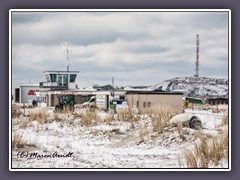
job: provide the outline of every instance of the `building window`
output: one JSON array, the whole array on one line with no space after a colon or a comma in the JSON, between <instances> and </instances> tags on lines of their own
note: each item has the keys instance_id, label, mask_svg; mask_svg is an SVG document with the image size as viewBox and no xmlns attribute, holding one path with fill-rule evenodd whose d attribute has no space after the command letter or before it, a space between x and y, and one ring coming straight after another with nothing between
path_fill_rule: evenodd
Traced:
<instances>
[{"instance_id":1,"label":"building window","mask_svg":"<svg viewBox=\"0 0 240 180\"><path fill-rule=\"evenodd\" d=\"M146 102L143 102L143 108L146 108Z\"/></svg>"},{"instance_id":2,"label":"building window","mask_svg":"<svg viewBox=\"0 0 240 180\"><path fill-rule=\"evenodd\" d=\"M76 76L77 75L71 74L70 75L70 82L75 82Z\"/></svg>"},{"instance_id":3,"label":"building window","mask_svg":"<svg viewBox=\"0 0 240 180\"><path fill-rule=\"evenodd\" d=\"M59 85L62 86L67 86L68 82L68 75L66 74L60 74L59 77L58 81L59 79Z\"/></svg>"},{"instance_id":4,"label":"building window","mask_svg":"<svg viewBox=\"0 0 240 180\"><path fill-rule=\"evenodd\" d=\"M50 74L51 80L51 82L57 82L57 74Z\"/></svg>"},{"instance_id":5,"label":"building window","mask_svg":"<svg viewBox=\"0 0 240 180\"><path fill-rule=\"evenodd\" d=\"M151 107L151 102L148 102L148 107Z\"/></svg>"},{"instance_id":6,"label":"building window","mask_svg":"<svg viewBox=\"0 0 240 180\"><path fill-rule=\"evenodd\" d=\"M82 103L89 101L88 100L88 96L82 96Z\"/></svg>"},{"instance_id":7,"label":"building window","mask_svg":"<svg viewBox=\"0 0 240 180\"><path fill-rule=\"evenodd\" d=\"M41 97L41 102L46 103L46 97Z\"/></svg>"},{"instance_id":8,"label":"building window","mask_svg":"<svg viewBox=\"0 0 240 180\"><path fill-rule=\"evenodd\" d=\"M119 99L124 100L125 100L125 96L120 96Z\"/></svg>"},{"instance_id":9,"label":"building window","mask_svg":"<svg viewBox=\"0 0 240 180\"><path fill-rule=\"evenodd\" d=\"M68 80L68 75L66 74L64 75L63 76L63 82L65 86L67 86Z\"/></svg>"}]
</instances>

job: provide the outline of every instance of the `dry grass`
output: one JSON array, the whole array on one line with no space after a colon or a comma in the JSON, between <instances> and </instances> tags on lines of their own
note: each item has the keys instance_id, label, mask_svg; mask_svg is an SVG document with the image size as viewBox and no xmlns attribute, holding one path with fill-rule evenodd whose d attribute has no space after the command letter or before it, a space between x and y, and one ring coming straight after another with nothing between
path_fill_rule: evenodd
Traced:
<instances>
[{"instance_id":1,"label":"dry grass","mask_svg":"<svg viewBox=\"0 0 240 180\"><path fill-rule=\"evenodd\" d=\"M142 142L146 140L147 139L145 139L148 134L149 134L146 128L146 127L142 128L141 128L139 132L140 143L141 142Z\"/></svg>"},{"instance_id":2,"label":"dry grass","mask_svg":"<svg viewBox=\"0 0 240 180\"><path fill-rule=\"evenodd\" d=\"M81 124L85 126L96 125L97 123L97 115L96 111L87 111L84 113L82 113L80 117L81 117Z\"/></svg>"},{"instance_id":3,"label":"dry grass","mask_svg":"<svg viewBox=\"0 0 240 180\"><path fill-rule=\"evenodd\" d=\"M22 117L24 118L20 118L20 120L19 127L23 129L28 127L28 124L32 122L28 119L30 118Z\"/></svg>"},{"instance_id":4,"label":"dry grass","mask_svg":"<svg viewBox=\"0 0 240 180\"><path fill-rule=\"evenodd\" d=\"M54 115L53 120L57 122L61 122L63 120L61 116L57 111Z\"/></svg>"},{"instance_id":5,"label":"dry grass","mask_svg":"<svg viewBox=\"0 0 240 180\"><path fill-rule=\"evenodd\" d=\"M138 116L133 113L130 109L126 109L128 110L123 110L117 113L116 115L116 119L119 121L131 122L138 121Z\"/></svg>"},{"instance_id":6,"label":"dry grass","mask_svg":"<svg viewBox=\"0 0 240 180\"><path fill-rule=\"evenodd\" d=\"M49 117L46 111L38 111L34 113L30 113L29 116L29 120L32 121L36 121L41 124L44 124L48 122Z\"/></svg>"},{"instance_id":7,"label":"dry grass","mask_svg":"<svg viewBox=\"0 0 240 180\"><path fill-rule=\"evenodd\" d=\"M104 123L108 125L110 125L114 120L114 119L113 115L107 115L104 119Z\"/></svg>"},{"instance_id":8,"label":"dry grass","mask_svg":"<svg viewBox=\"0 0 240 180\"><path fill-rule=\"evenodd\" d=\"M12 118L17 118L21 116L22 114L21 109L20 111L21 107L14 104L12 106Z\"/></svg>"},{"instance_id":9,"label":"dry grass","mask_svg":"<svg viewBox=\"0 0 240 180\"><path fill-rule=\"evenodd\" d=\"M228 133L226 132L218 136L210 138L203 138L205 137L200 138L200 143L195 143L194 145L194 149L192 150L186 149L184 152L184 157L185 163L188 168L208 168L209 164L213 163L216 167L222 159L227 157L228 155ZM183 166L184 163L180 162L180 166Z\"/></svg>"},{"instance_id":10,"label":"dry grass","mask_svg":"<svg viewBox=\"0 0 240 180\"><path fill-rule=\"evenodd\" d=\"M14 133L12 135L12 149L18 148L22 148L26 146L36 147L36 143L29 143L29 141L23 138L23 134L18 132Z\"/></svg>"},{"instance_id":11,"label":"dry grass","mask_svg":"<svg viewBox=\"0 0 240 180\"><path fill-rule=\"evenodd\" d=\"M66 106L64 106L62 111L60 112L65 114L72 113L73 113L73 107L72 107L68 105Z\"/></svg>"},{"instance_id":12,"label":"dry grass","mask_svg":"<svg viewBox=\"0 0 240 180\"><path fill-rule=\"evenodd\" d=\"M185 140L186 139L184 135L183 128L183 127L182 123L177 123L177 130L179 135L182 140Z\"/></svg>"},{"instance_id":13,"label":"dry grass","mask_svg":"<svg viewBox=\"0 0 240 180\"><path fill-rule=\"evenodd\" d=\"M222 121L221 126L225 126L228 125L229 120L228 115L228 113L225 113L222 119Z\"/></svg>"},{"instance_id":14,"label":"dry grass","mask_svg":"<svg viewBox=\"0 0 240 180\"><path fill-rule=\"evenodd\" d=\"M150 112L152 119L153 131L163 133L165 127L171 126L169 122L171 118L177 114L178 114L178 111L172 108L165 106L159 106L155 108L148 111L149 114Z\"/></svg>"}]
</instances>

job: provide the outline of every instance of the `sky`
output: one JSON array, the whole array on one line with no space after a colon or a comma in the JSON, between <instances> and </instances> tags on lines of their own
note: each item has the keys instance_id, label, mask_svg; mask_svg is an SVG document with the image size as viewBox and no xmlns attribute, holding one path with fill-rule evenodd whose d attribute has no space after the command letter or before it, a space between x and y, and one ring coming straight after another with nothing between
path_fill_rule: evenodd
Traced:
<instances>
[{"instance_id":1,"label":"sky","mask_svg":"<svg viewBox=\"0 0 240 180\"><path fill-rule=\"evenodd\" d=\"M205 77L228 78L228 12L163 12L159 11L155 12L118 12L114 11L108 12L31 12L18 12L16 11L12 13L11 25L12 29L11 37L12 69L12 82L13 86L17 83L37 83L46 81L43 72L49 70L67 70L67 64L70 63L70 70L79 71L77 82L80 87L88 87L95 84L102 85L111 84L113 76L115 86L128 86L153 85L168 79L176 77L194 76L195 72L196 52L196 34L199 34L200 46L199 51L199 76ZM67 57L66 48L70 49L69 56L69 62L67 62Z\"/></svg>"}]
</instances>

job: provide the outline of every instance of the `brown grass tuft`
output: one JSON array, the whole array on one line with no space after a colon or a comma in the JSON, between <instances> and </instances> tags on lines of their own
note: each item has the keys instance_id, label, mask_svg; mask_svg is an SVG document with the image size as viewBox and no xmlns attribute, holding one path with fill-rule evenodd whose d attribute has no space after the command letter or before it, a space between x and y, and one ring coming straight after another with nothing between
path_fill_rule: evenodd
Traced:
<instances>
[{"instance_id":1,"label":"brown grass tuft","mask_svg":"<svg viewBox=\"0 0 240 180\"><path fill-rule=\"evenodd\" d=\"M165 127L170 126L170 122L169 124L170 119L178 113L175 109L165 106L159 106L147 112L151 114L152 119L153 131L163 133Z\"/></svg>"},{"instance_id":2,"label":"brown grass tuft","mask_svg":"<svg viewBox=\"0 0 240 180\"><path fill-rule=\"evenodd\" d=\"M130 109L126 109L128 110L123 110L117 113L116 118L118 121L133 122L138 120L137 114L136 116Z\"/></svg>"},{"instance_id":3,"label":"brown grass tuft","mask_svg":"<svg viewBox=\"0 0 240 180\"><path fill-rule=\"evenodd\" d=\"M182 140L185 140L186 139L183 132L183 127L182 123L177 123L177 130L179 135Z\"/></svg>"},{"instance_id":4,"label":"brown grass tuft","mask_svg":"<svg viewBox=\"0 0 240 180\"><path fill-rule=\"evenodd\" d=\"M22 148L26 146L36 147L36 143L30 143L25 139L23 138L23 134L18 132L14 133L12 135L12 149L18 148Z\"/></svg>"},{"instance_id":5,"label":"brown grass tuft","mask_svg":"<svg viewBox=\"0 0 240 180\"><path fill-rule=\"evenodd\" d=\"M184 158L186 163L187 168L208 168L209 164L212 163L217 166L222 159L227 157L228 153L228 133L224 132L222 135L210 138L203 138L205 137L200 138L200 143L195 143L194 145L194 149L192 150L186 149L183 154L184 154ZM179 165L182 166L182 163Z\"/></svg>"},{"instance_id":6,"label":"brown grass tuft","mask_svg":"<svg viewBox=\"0 0 240 180\"><path fill-rule=\"evenodd\" d=\"M59 113L57 111L54 115L53 120L57 122L61 122L63 120Z\"/></svg>"},{"instance_id":7,"label":"brown grass tuft","mask_svg":"<svg viewBox=\"0 0 240 180\"><path fill-rule=\"evenodd\" d=\"M110 125L114 120L114 119L113 115L107 115L104 120L104 123L108 125Z\"/></svg>"},{"instance_id":8,"label":"brown grass tuft","mask_svg":"<svg viewBox=\"0 0 240 180\"><path fill-rule=\"evenodd\" d=\"M97 123L97 115L96 111L86 111L86 112L81 114L81 124L85 126L96 125Z\"/></svg>"},{"instance_id":9,"label":"brown grass tuft","mask_svg":"<svg viewBox=\"0 0 240 180\"><path fill-rule=\"evenodd\" d=\"M38 111L34 113L30 113L29 116L30 121L35 121L35 120L41 124L44 124L48 122L48 119L49 117L46 111Z\"/></svg>"},{"instance_id":10,"label":"brown grass tuft","mask_svg":"<svg viewBox=\"0 0 240 180\"><path fill-rule=\"evenodd\" d=\"M144 128L140 129L139 134L140 142L146 141L145 140L146 136L148 135L148 132L145 126Z\"/></svg>"},{"instance_id":11,"label":"brown grass tuft","mask_svg":"<svg viewBox=\"0 0 240 180\"><path fill-rule=\"evenodd\" d=\"M222 121L221 126L225 126L228 125L229 120L228 115L228 113L225 113L222 119Z\"/></svg>"},{"instance_id":12,"label":"brown grass tuft","mask_svg":"<svg viewBox=\"0 0 240 180\"><path fill-rule=\"evenodd\" d=\"M12 106L12 118L16 118L21 116L22 114L22 113L20 109L21 109L21 107L14 104Z\"/></svg>"}]
</instances>

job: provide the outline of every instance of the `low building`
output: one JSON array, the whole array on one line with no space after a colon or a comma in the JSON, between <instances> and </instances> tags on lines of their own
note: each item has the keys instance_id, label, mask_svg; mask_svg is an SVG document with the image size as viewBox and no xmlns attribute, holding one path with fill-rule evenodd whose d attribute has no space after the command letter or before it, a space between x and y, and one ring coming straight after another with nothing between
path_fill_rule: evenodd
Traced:
<instances>
[{"instance_id":1,"label":"low building","mask_svg":"<svg viewBox=\"0 0 240 180\"><path fill-rule=\"evenodd\" d=\"M228 104L228 98L218 97L219 98L215 97L217 98L209 98L207 99L207 103L212 105L223 104Z\"/></svg>"},{"instance_id":2,"label":"low building","mask_svg":"<svg viewBox=\"0 0 240 180\"><path fill-rule=\"evenodd\" d=\"M36 100L36 92L39 92L40 90L39 84L32 84L28 83L30 84L16 84L14 88L13 97L14 102L17 103L32 103L33 100Z\"/></svg>"},{"instance_id":3,"label":"low building","mask_svg":"<svg viewBox=\"0 0 240 180\"><path fill-rule=\"evenodd\" d=\"M149 108L153 108L159 106L166 106L179 110L179 112L183 112L183 93L177 92L174 93L170 92L157 92L151 91L153 92L147 91L128 91L130 92L126 92L126 99L130 108L137 108L140 110L144 110Z\"/></svg>"},{"instance_id":4,"label":"low building","mask_svg":"<svg viewBox=\"0 0 240 180\"><path fill-rule=\"evenodd\" d=\"M143 90L130 90L118 89L110 85L102 86L97 86L97 88L87 89L78 89L75 82L77 77L78 71L45 71L44 74L47 82L41 82L35 85L23 85L15 88L15 102L24 103L31 102L34 100L38 101L40 106L44 106L53 107L58 104L58 96L65 94L69 94L74 95L74 104L82 104L87 101L93 96L96 96L96 103L101 105L103 109L108 110L109 105L111 101L116 100L127 101L130 108L136 107L140 110L151 108L157 106L170 106L171 108L178 109L181 113L183 110L183 93L179 92L170 92Z\"/></svg>"}]
</instances>

